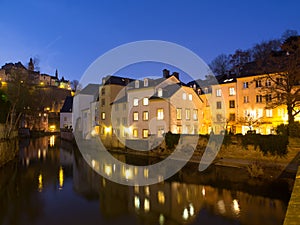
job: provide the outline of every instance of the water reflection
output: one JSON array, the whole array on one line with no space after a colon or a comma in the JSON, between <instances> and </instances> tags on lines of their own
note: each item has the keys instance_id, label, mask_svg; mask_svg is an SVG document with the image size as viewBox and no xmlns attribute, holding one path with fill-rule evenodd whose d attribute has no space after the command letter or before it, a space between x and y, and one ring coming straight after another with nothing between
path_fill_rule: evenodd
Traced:
<instances>
[{"instance_id":1,"label":"water reflection","mask_svg":"<svg viewBox=\"0 0 300 225\"><path fill-rule=\"evenodd\" d=\"M271 225L282 224L287 205L286 201L232 189L218 187L215 183L216 173L226 174L225 170L215 170L212 174L198 175L193 174L189 169L182 170L180 174L167 181L148 186L125 186L114 183L98 175L94 170L90 168L80 154L72 144L66 142L61 145L59 139L53 136L32 140L20 147L20 163L16 162L0 169L0 224L127 224L158 224L162 225L181 224L238 224L253 225L258 224ZM147 168L140 171L136 168L121 167L117 169L116 165L107 163L102 169L107 176L117 172L122 174L125 179L130 179L137 174L146 177L152 177ZM100 167L99 162L95 161L91 164L95 168ZM126 161L126 155L116 155L121 159ZM194 178L193 182L189 182L192 176Z\"/></svg>"}]
</instances>

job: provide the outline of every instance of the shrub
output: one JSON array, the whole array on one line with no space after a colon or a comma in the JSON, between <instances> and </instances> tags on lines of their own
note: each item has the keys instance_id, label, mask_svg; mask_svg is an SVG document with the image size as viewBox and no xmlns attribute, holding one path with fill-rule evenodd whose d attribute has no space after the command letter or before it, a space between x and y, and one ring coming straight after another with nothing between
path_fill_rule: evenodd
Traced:
<instances>
[{"instance_id":1,"label":"shrub","mask_svg":"<svg viewBox=\"0 0 300 225\"><path fill-rule=\"evenodd\" d=\"M252 163L247 166L247 170L251 178L257 178L261 177L264 173L262 166L258 161L256 161Z\"/></svg>"}]
</instances>

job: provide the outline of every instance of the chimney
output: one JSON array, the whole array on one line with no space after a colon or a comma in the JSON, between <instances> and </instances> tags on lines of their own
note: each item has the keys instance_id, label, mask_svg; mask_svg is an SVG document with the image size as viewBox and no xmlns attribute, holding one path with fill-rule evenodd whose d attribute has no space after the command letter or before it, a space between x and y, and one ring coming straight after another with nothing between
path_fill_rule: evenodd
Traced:
<instances>
[{"instance_id":1,"label":"chimney","mask_svg":"<svg viewBox=\"0 0 300 225\"><path fill-rule=\"evenodd\" d=\"M163 78L167 78L166 79L170 77L170 71L166 69L164 69L163 72Z\"/></svg>"},{"instance_id":2,"label":"chimney","mask_svg":"<svg viewBox=\"0 0 300 225\"><path fill-rule=\"evenodd\" d=\"M171 76L175 76L179 81L179 73L177 72L173 72Z\"/></svg>"}]
</instances>

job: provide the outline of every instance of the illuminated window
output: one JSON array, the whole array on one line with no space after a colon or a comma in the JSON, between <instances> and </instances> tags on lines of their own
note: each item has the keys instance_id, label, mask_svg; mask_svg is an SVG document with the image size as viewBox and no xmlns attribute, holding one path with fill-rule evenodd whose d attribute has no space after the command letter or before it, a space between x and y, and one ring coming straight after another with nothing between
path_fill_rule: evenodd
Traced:
<instances>
[{"instance_id":1,"label":"illuminated window","mask_svg":"<svg viewBox=\"0 0 300 225\"><path fill-rule=\"evenodd\" d=\"M134 98L133 101L133 106L138 106L138 100L139 102L138 98Z\"/></svg>"},{"instance_id":2,"label":"illuminated window","mask_svg":"<svg viewBox=\"0 0 300 225\"><path fill-rule=\"evenodd\" d=\"M163 109L157 109L157 120L163 120L164 118L164 113Z\"/></svg>"},{"instance_id":3,"label":"illuminated window","mask_svg":"<svg viewBox=\"0 0 300 225\"><path fill-rule=\"evenodd\" d=\"M163 93L162 89L160 87L158 90L158 97L162 97Z\"/></svg>"},{"instance_id":4,"label":"illuminated window","mask_svg":"<svg viewBox=\"0 0 300 225\"><path fill-rule=\"evenodd\" d=\"M186 101L186 93L183 93L182 97L184 101L185 99Z\"/></svg>"},{"instance_id":5,"label":"illuminated window","mask_svg":"<svg viewBox=\"0 0 300 225\"><path fill-rule=\"evenodd\" d=\"M272 109L266 109L266 117L272 117L273 116L272 113Z\"/></svg>"},{"instance_id":6,"label":"illuminated window","mask_svg":"<svg viewBox=\"0 0 300 225\"><path fill-rule=\"evenodd\" d=\"M259 118L263 117L263 109L257 109L257 118Z\"/></svg>"},{"instance_id":7,"label":"illuminated window","mask_svg":"<svg viewBox=\"0 0 300 225\"><path fill-rule=\"evenodd\" d=\"M104 120L105 120L106 114L105 116L105 112L102 112L101 115L101 119Z\"/></svg>"},{"instance_id":8,"label":"illuminated window","mask_svg":"<svg viewBox=\"0 0 300 225\"><path fill-rule=\"evenodd\" d=\"M182 132L182 127L183 126L179 125L177 127L177 134L181 134Z\"/></svg>"},{"instance_id":9,"label":"illuminated window","mask_svg":"<svg viewBox=\"0 0 300 225\"><path fill-rule=\"evenodd\" d=\"M216 102L216 107L217 109L221 109L222 108L222 104L221 101L217 101L219 102Z\"/></svg>"},{"instance_id":10,"label":"illuminated window","mask_svg":"<svg viewBox=\"0 0 300 225\"><path fill-rule=\"evenodd\" d=\"M139 118L138 112L134 112L133 115L133 119L134 121L138 121L138 116Z\"/></svg>"},{"instance_id":11,"label":"illuminated window","mask_svg":"<svg viewBox=\"0 0 300 225\"><path fill-rule=\"evenodd\" d=\"M190 95L188 96L190 101L192 101L192 94L188 94Z\"/></svg>"},{"instance_id":12,"label":"illuminated window","mask_svg":"<svg viewBox=\"0 0 300 225\"><path fill-rule=\"evenodd\" d=\"M267 79L265 85L266 87L270 87L271 85L271 80L269 79Z\"/></svg>"},{"instance_id":13,"label":"illuminated window","mask_svg":"<svg viewBox=\"0 0 300 225\"><path fill-rule=\"evenodd\" d=\"M138 136L138 130L137 129L133 129L133 137L137 138Z\"/></svg>"},{"instance_id":14,"label":"illuminated window","mask_svg":"<svg viewBox=\"0 0 300 225\"><path fill-rule=\"evenodd\" d=\"M185 109L186 119L186 120L190 120L190 113L191 113L190 109Z\"/></svg>"},{"instance_id":15,"label":"illuminated window","mask_svg":"<svg viewBox=\"0 0 300 225\"><path fill-rule=\"evenodd\" d=\"M193 118L194 120L198 120L198 109L193 109Z\"/></svg>"},{"instance_id":16,"label":"illuminated window","mask_svg":"<svg viewBox=\"0 0 300 225\"><path fill-rule=\"evenodd\" d=\"M249 86L248 82L243 82L243 87L244 89L249 87Z\"/></svg>"},{"instance_id":17,"label":"illuminated window","mask_svg":"<svg viewBox=\"0 0 300 225\"><path fill-rule=\"evenodd\" d=\"M145 186L144 189L146 197L147 196L151 195L150 194L150 190L149 186Z\"/></svg>"},{"instance_id":18,"label":"illuminated window","mask_svg":"<svg viewBox=\"0 0 300 225\"><path fill-rule=\"evenodd\" d=\"M177 108L176 111L176 116L177 120L181 120L182 118L182 109L181 108Z\"/></svg>"},{"instance_id":19,"label":"illuminated window","mask_svg":"<svg viewBox=\"0 0 300 225\"><path fill-rule=\"evenodd\" d=\"M148 138L149 134L149 130L147 129L143 129L143 138Z\"/></svg>"},{"instance_id":20,"label":"illuminated window","mask_svg":"<svg viewBox=\"0 0 300 225\"><path fill-rule=\"evenodd\" d=\"M229 103L229 108L235 108L235 100L230 100Z\"/></svg>"},{"instance_id":21,"label":"illuminated window","mask_svg":"<svg viewBox=\"0 0 300 225\"><path fill-rule=\"evenodd\" d=\"M136 80L135 83L135 88L139 88L139 80Z\"/></svg>"},{"instance_id":22,"label":"illuminated window","mask_svg":"<svg viewBox=\"0 0 300 225\"><path fill-rule=\"evenodd\" d=\"M148 79L146 77L144 80L144 87L147 87L148 85Z\"/></svg>"},{"instance_id":23,"label":"illuminated window","mask_svg":"<svg viewBox=\"0 0 300 225\"><path fill-rule=\"evenodd\" d=\"M147 98L143 98L143 105L148 105L149 103L149 99Z\"/></svg>"},{"instance_id":24,"label":"illuminated window","mask_svg":"<svg viewBox=\"0 0 300 225\"><path fill-rule=\"evenodd\" d=\"M150 201L146 198L144 201L144 211L147 212L150 210Z\"/></svg>"},{"instance_id":25,"label":"illuminated window","mask_svg":"<svg viewBox=\"0 0 300 225\"><path fill-rule=\"evenodd\" d=\"M216 96L218 97L222 96L222 93L221 89L216 89Z\"/></svg>"},{"instance_id":26,"label":"illuminated window","mask_svg":"<svg viewBox=\"0 0 300 225\"><path fill-rule=\"evenodd\" d=\"M229 95L232 96L236 94L235 92L235 88L234 87L230 87L229 90Z\"/></svg>"},{"instance_id":27,"label":"illuminated window","mask_svg":"<svg viewBox=\"0 0 300 225\"><path fill-rule=\"evenodd\" d=\"M143 120L146 121L149 119L149 112L148 111L144 111L143 114Z\"/></svg>"}]
</instances>

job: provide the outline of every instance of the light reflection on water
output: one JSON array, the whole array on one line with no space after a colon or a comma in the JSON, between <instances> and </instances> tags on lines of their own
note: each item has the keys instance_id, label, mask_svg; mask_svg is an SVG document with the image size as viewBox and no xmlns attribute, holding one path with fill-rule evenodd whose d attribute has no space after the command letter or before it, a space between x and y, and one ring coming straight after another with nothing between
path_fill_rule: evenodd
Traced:
<instances>
[{"instance_id":1,"label":"light reflection on water","mask_svg":"<svg viewBox=\"0 0 300 225\"><path fill-rule=\"evenodd\" d=\"M253 225L258 224L271 225L282 224L287 206L286 201L252 194L246 192L215 187L198 175L194 177L202 182L187 182L184 177L188 177L191 171L183 171L172 179L150 186L137 186L129 187L111 182L95 173L85 162L78 151L74 150L71 144L66 143L60 146L59 138L51 136L32 140L20 149L20 163L13 163L0 170L0 224L123 224L158 224L162 225L175 224L236 224ZM125 167L118 170L115 165L108 165L102 168L108 176L115 172L120 171L127 180L139 172ZM146 177L151 176L150 172L146 170L141 173ZM100 164L95 161L92 166L96 167ZM207 177L208 181L212 178L213 174Z\"/></svg>"}]
</instances>

